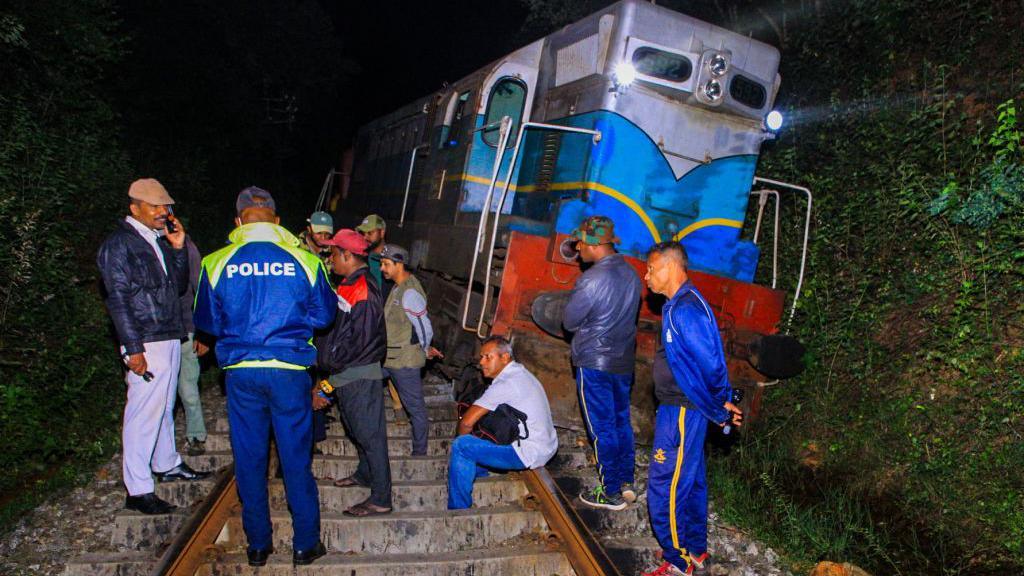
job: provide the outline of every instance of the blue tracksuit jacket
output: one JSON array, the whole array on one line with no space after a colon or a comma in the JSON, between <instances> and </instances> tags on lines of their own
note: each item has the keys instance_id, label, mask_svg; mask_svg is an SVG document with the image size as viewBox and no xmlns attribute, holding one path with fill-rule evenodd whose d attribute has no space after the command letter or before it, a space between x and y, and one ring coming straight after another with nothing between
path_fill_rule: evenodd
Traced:
<instances>
[{"instance_id":1,"label":"blue tracksuit jacket","mask_svg":"<svg viewBox=\"0 0 1024 576\"><path fill-rule=\"evenodd\" d=\"M230 245L204 258L196 298L193 319L196 328L217 338L216 353L220 367L306 368L316 362L316 350L311 341L314 330L330 326L337 310L337 299L331 287L323 264L315 255L299 248L299 240L283 227L268 223L252 223L238 227L229 235Z\"/></svg>"}]
</instances>

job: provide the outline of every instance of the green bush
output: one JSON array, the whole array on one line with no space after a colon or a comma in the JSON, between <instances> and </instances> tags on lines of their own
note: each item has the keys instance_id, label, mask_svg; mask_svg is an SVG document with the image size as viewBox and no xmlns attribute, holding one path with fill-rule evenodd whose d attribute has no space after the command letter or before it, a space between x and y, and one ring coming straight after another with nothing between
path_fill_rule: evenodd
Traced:
<instances>
[{"instance_id":1,"label":"green bush","mask_svg":"<svg viewBox=\"0 0 1024 576\"><path fill-rule=\"evenodd\" d=\"M745 436L739 457L713 464L713 483L726 516L747 525L787 552L802 570L818 559L850 561L882 574L1018 574L1024 566L1024 481L1018 467L1024 459L1020 406L1024 403L1024 210L1024 157L1017 111L1023 101L1024 29L1009 2L864 1L839 5L790 29L783 55L782 103L794 121L777 142L765 148L759 173L806 184L816 193L809 272L792 332L808 346L806 373L767 392L763 417ZM786 225L787 237L799 237L802 221L794 216ZM787 258L792 278L799 255L792 246Z\"/></svg>"},{"instance_id":2,"label":"green bush","mask_svg":"<svg viewBox=\"0 0 1024 576\"><path fill-rule=\"evenodd\" d=\"M26 503L16 496L33 493L35 485L67 480L68 462L87 462L110 453L118 434L117 408L121 398L120 370L110 343L107 320L98 293L94 258L95 247L117 212L127 178L127 158L119 146L117 118L104 95L105 71L119 59L122 50L113 32L112 2L105 0L9 2L0 14L0 59L3 63L0 100L0 222L0 335L0 432L5 448L0 454L0 493L6 494L2 519Z\"/></svg>"}]
</instances>

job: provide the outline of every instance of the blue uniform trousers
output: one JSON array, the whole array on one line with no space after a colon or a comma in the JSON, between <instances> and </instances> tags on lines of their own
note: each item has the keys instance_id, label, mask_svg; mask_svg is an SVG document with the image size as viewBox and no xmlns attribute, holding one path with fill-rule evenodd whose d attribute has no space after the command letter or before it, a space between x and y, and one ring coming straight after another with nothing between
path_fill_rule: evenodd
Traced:
<instances>
[{"instance_id":1,"label":"blue uniform trousers","mask_svg":"<svg viewBox=\"0 0 1024 576\"><path fill-rule=\"evenodd\" d=\"M599 479L608 494L615 495L620 494L622 484L634 482L635 448L633 431L630 420L630 397L633 374L615 374L594 369L576 367L577 392L590 441L594 448Z\"/></svg>"},{"instance_id":2,"label":"blue uniform trousers","mask_svg":"<svg viewBox=\"0 0 1024 576\"><path fill-rule=\"evenodd\" d=\"M650 463L648 483L648 507L653 531L663 551L663 558L685 571L689 561L686 555L699 556L707 551L707 489L704 450L708 421L698 410L675 406L662 405L657 408L652 457Z\"/></svg>"},{"instance_id":3,"label":"blue uniform trousers","mask_svg":"<svg viewBox=\"0 0 1024 576\"><path fill-rule=\"evenodd\" d=\"M277 446L294 530L293 549L306 551L313 548L320 541L320 516L317 486L311 470L312 423L311 382L307 371L264 368L237 368L226 370L227 402L238 494L242 505L243 525L250 549L266 549L272 544L272 527L269 512L267 474L270 430L272 426Z\"/></svg>"}]
</instances>

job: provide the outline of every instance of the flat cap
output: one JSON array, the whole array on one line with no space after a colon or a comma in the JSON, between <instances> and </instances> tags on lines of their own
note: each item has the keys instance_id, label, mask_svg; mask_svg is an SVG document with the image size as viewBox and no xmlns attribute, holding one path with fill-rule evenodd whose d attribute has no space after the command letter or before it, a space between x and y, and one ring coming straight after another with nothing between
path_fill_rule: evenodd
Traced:
<instances>
[{"instance_id":1,"label":"flat cap","mask_svg":"<svg viewBox=\"0 0 1024 576\"><path fill-rule=\"evenodd\" d=\"M162 184L155 179L149 178L135 180L131 185L128 192L128 196L133 199L139 200L154 205L173 205L175 203Z\"/></svg>"}]
</instances>

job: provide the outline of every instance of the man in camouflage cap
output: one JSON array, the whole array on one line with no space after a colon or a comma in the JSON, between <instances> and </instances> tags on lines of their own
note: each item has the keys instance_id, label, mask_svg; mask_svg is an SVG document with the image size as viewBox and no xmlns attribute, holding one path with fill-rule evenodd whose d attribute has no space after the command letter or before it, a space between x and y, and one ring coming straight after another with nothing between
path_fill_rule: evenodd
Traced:
<instances>
[{"instance_id":1,"label":"man in camouflage cap","mask_svg":"<svg viewBox=\"0 0 1024 576\"><path fill-rule=\"evenodd\" d=\"M598 477L597 484L580 494L581 501L593 507L621 510L637 498L634 483L634 444L630 416L630 396L635 360L636 324L641 294L641 283L637 273L613 247L620 240L615 236L613 220L604 216L590 216L572 232L564 247L572 248L583 262L592 264L577 280L565 310L563 326L574 334L571 350L582 414L595 453Z\"/></svg>"},{"instance_id":2,"label":"man in camouflage cap","mask_svg":"<svg viewBox=\"0 0 1024 576\"><path fill-rule=\"evenodd\" d=\"M381 290L383 297L387 298L393 283L382 277L381 270L381 254L386 242L386 222L382 217L376 214L370 214L363 219L355 229L369 244L369 250L368 265L372 276Z\"/></svg>"}]
</instances>

